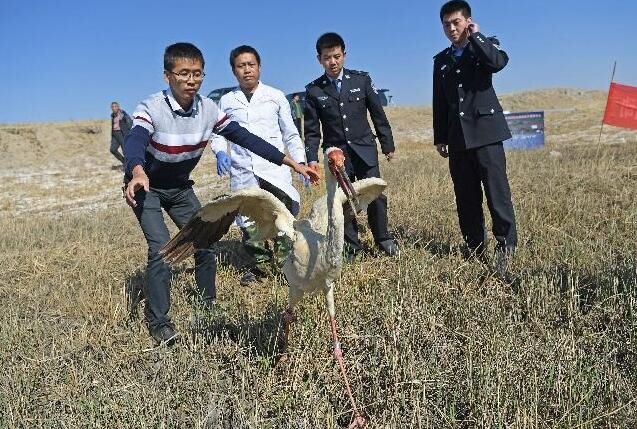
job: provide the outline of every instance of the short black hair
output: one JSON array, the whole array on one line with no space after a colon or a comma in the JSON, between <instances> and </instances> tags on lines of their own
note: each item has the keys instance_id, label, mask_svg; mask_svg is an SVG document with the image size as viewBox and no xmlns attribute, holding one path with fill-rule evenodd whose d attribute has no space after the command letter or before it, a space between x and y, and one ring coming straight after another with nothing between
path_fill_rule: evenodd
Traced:
<instances>
[{"instance_id":1,"label":"short black hair","mask_svg":"<svg viewBox=\"0 0 637 429\"><path fill-rule=\"evenodd\" d=\"M193 44L185 42L179 42L166 47L164 54L164 69L171 72L174 67L177 60L182 59L198 60L202 63L202 67L205 65L202 52Z\"/></svg>"},{"instance_id":2,"label":"short black hair","mask_svg":"<svg viewBox=\"0 0 637 429\"><path fill-rule=\"evenodd\" d=\"M456 12L461 11L463 16L467 18L471 17L471 8L467 1L463 0L450 0L441 7L440 12L440 17L441 23L445 15L448 15Z\"/></svg>"},{"instance_id":3,"label":"short black hair","mask_svg":"<svg viewBox=\"0 0 637 429\"><path fill-rule=\"evenodd\" d=\"M318 55L320 56L323 49L329 49L341 46L343 52L345 52L345 43L342 37L338 34L334 32L329 32L325 33L318 38L316 44L316 50Z\"/></svg>"},{"instance_id":4,"label":"short black hair","mask_svg":"<svg viewBox=\"0 0 637 429\"><path fill-rule=\"evenodd\" d=\"M234 69L234 61L240 54L250 53L254 55L256 59L259 66L261 65L261 59L259 54L256 49L251 46L247 45L242 45L235 48L230 52L229 62L230 62L231 69L235 70Z\"/></svg>"}]
</instances>

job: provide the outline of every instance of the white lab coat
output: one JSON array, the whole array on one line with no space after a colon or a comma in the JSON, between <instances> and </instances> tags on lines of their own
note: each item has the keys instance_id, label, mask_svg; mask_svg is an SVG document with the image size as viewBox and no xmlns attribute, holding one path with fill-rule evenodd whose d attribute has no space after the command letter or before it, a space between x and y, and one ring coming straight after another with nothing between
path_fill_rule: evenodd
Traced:
<instances>
[{"instance_id":1,"label":"white lab coat","mask_svg":"<svg viewBox=\"0 0 637 429\"><path fill-rule=\"evenodd\" d=\"M306 162L305 149L292 118L289 103L282 92L260 82L249 103L239 87L221 97L219 104L219 108L226 113L229 117L254 134L262 138L283 152L287 152L291 158L298 162ZM211 141L211 148L215 154L219 151L227 151L230 145L231 171L231 177L230 186L232 191L253 187L259 187L256 176L260 177L283 191L296 202L300 202L300 195L292 184L292 178L290 168L284 165L278 166L266 160L238 145L227 142L223 137L213 134Z\"/></svg>"}]
</instances>

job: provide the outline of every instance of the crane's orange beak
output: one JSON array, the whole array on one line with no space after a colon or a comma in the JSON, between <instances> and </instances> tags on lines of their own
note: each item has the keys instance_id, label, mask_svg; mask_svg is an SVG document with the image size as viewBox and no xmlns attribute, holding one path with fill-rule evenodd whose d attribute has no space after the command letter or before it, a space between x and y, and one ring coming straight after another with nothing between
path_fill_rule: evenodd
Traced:
<instances>
[{"instance_id":1,"label":"crane's orange beak","mask_svg":"<svg viewBox=\"0 0 637 429\"><path fill-rule=\"evenodd\" d=\"M327 149L326 154L328 158L328 165L330 171L345 194L354 214L358 212L359 203L357 194L353 187L345 168L345 156L342 150L334 147Z\"/></svg>"}]
</instances>

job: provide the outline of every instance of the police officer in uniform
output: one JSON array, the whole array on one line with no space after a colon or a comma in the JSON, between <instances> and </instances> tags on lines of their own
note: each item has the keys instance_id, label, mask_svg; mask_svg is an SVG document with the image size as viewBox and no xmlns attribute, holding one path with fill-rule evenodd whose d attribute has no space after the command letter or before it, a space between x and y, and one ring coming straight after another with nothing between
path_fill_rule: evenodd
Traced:
<instances>
[{"instance_id":1,"label":"police officer in uniform","mask_svg":"<svg viewBox=\"0 0 637 429\"><path fill-rule=\"evenodd\" d=\"M511 137L503 112L492 85L492 74L502 70L508 62L508 56L500 47L497 39L487 37L480 32L478 24L472 21L470 4L462 0L452 0L441 6L440 17L444 32L453 45L434 56L433 91L433 115L434 143L440 155L449 158L450 173L453 181L460 227L464 238L471 251L480 254L484 251L486 238L484 219L482 208L483 188L492 219L493 233L496 239L496 271L504 277L507 271L507 263L517 244L516 224L506 169L506 161L502 141Z\"/></svg>"},{"instance_id":2,"label":"police officer in uniform","mask_svg":"<svg viewBox=\"0 0 637 429\"><path fill-rule=\"evenodd\" d=\"M310 166L318 170L318 153L321 137L321 126L323 133L323 150L331 146L339 147L346 155L346 168L351 180L373 177L380 177L378 154L375 136L370 128L367 117L369 111L383 153L388 161L393 159L395 150L391 129L383 109L378 95L367 72L343 69L346 54L344 40L337 33L324 33L316 42L317 58L325 70L323 75L306 86L306 105L304 111L304 130L307 158ZM369 205L367 211L369 224L376 244L380 250L393 257L398 251L398 247L388 231L387 220L387 198L383 194ZM346 258L351 261L362 248L355 219L346 219L345 226Z\"/></svg>"}]
</instances>

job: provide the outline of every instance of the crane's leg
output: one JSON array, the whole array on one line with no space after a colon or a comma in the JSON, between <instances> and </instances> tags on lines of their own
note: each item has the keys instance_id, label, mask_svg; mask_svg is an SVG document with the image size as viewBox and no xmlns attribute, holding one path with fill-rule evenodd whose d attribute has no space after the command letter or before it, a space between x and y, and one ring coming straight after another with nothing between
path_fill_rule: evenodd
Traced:
<instances>
[{"instance_id":1,"label":"crane's leg","mask_svg":"<svg viewBox=\"0 0 637 429\"><path fill-rule=\"evenodd\" d=\"M296 320L296 316L294 314L294 308L303 295L303 291L295 286L289 285L288 307L281 313L281 322L282 328L279 335L279 352L281 356L286 353L288 345L288 341L290 326Z\"/></svg>"},{"instance_id":2,"label":"crane's leg","mask_svg":"<svg viewBox=\"0 0 637 429\"><path fill-rule=\"evenodd\" d=\"M343 355L340 343L338 339L336 324L333 285L330 285L325 296L326 304L330 319L331 333L333 344L333 355L338 365L345 385L346 391L352 406L353 412L353 418L349 428L365 428L366 422L358 408L354 399L346 372L344 362Z\"/></svg>"}]
</instances>

